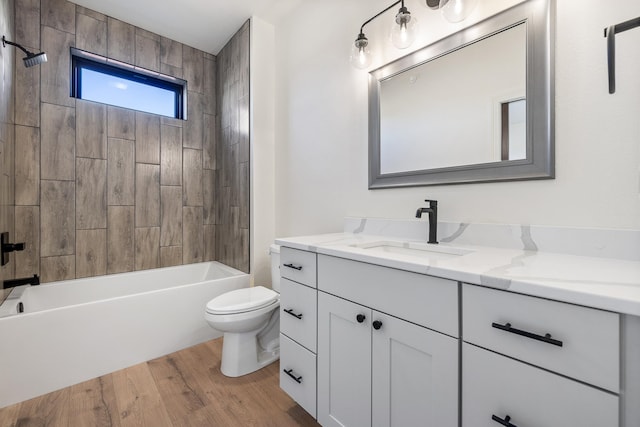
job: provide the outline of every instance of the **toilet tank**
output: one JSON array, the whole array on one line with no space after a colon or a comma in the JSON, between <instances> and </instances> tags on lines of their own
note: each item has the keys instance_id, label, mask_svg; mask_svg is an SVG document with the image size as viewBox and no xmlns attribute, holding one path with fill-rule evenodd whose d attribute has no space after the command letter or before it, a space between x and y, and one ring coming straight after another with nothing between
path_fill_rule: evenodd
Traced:
<instances>
[{"instance_id":1,"label":"toilet tank","mask_svg":"<svg viewBox=\"0 0 640 427\"><path fill-rule=\"evenodd\" d=\"M273 243L270 247L269 251L271 259L271 269L272 289L277 292L281 291L280 290L280 246Z\"/></svg>"}]
</instances>

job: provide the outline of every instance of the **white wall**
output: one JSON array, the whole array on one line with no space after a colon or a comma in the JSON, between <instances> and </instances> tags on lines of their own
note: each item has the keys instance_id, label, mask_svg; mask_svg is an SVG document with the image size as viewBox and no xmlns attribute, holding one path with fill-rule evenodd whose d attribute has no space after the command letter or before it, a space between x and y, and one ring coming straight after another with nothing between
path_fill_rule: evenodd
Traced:
<instances>
[{"instance_id":1,"label":"white wall","mask_svg":"<svg viewBox=\"0 0 640 427\"><path fill-rule=\"evenodd\" d=\"M623 228L640 228L640 52L640 28L617 36L617 73L618 93L610 96L607 91L605 27L640 15L640 5L637 0L615 0L608 2L589 0L556 0L556 179L552 180L393 189L371 191L367 189L367 74L351 67L348 60L349 50L362 22L391 3L386 0L305 0L292 3L292 10L275 23L276 102L275 123L275 235L284 236L341 231L343 216L411 218L425 197L440 200L440 220L452 221ZM514 0L482 1L471 17L461 24L451 24L416 0L407 0L406 5L418 18L423 29L411 51L518 2ZM381 33L392 24L391 12L365 28L370 43L385 47L375 49L379 56L374 68L405 53L395 50Z\"/></svg>"},{"instance_id":2,"label":"white wall","mask_svg":"<svg viewBox=\"0 0 640 427\"><path fill-rule=\"evenodd\" d=\"M275 237L274 162L274 103L275 65L273 60L274 44L274 26L257 17L252 17L250 24L250 66L251 132L251 151L250 156L252 160L251 175L250 213L251 217L250 237L251 269L252 277L256 285L267 285L271 283L268 249Z\"/></svg>"}]
</instances>

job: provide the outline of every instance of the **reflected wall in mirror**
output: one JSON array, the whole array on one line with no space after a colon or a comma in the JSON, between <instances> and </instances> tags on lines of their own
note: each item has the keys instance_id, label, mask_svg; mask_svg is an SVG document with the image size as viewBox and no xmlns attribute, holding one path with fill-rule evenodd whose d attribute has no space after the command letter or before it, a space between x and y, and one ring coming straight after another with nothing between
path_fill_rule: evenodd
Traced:
<instances>
[{"instance_id":1,"label":"reflected wall in mirror","mask_svg":"<svg viewBox=\"0 0 640 427\"><path fill-rule=\"evenodd\" d=\"M371 72L369 90L369 123L370 155L369 188L375 188L528 179L553 178L553 68L551 0L529 0L438 42Z\"/></svg>"}]
</instances>

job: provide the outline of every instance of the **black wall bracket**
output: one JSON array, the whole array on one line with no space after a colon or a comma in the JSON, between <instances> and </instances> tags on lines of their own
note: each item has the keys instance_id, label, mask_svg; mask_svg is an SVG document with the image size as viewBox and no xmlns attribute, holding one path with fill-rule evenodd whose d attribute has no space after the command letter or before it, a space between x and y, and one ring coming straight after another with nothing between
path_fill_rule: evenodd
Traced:
<instances>
[{"instance_id":1,"label":"black wall bracket","mask_svg":"<svg viewBox=\"0 0 640 427\"><path fill-rule=\"evenodd\" d=\"M638 17L604 29L604 35L607 39L608 65L608 70L609 92L611 94L615 93L615 34L623 32L640 26L640 17Z\"/></svg>"}]
</instances>

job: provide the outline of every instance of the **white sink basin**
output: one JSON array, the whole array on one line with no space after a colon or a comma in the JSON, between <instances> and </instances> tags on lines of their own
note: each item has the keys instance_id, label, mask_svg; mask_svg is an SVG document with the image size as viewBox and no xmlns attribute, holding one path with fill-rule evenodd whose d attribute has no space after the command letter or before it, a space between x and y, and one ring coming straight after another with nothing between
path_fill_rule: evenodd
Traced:
<instances>
[{"instance_id":1,"label":"white sink basin","mask_svg":"<svg viewBox=\"0 0 640 427\"><path fill-rule=\"evenodd\" d=\"M377 241L366 243L349 245L351 246L373 252L378 252L413 256L435 260L442 259L447 259L465 255L475 251L453 247L422 243L410 242L386 241Z\"/></svg>"}]
</instances>

